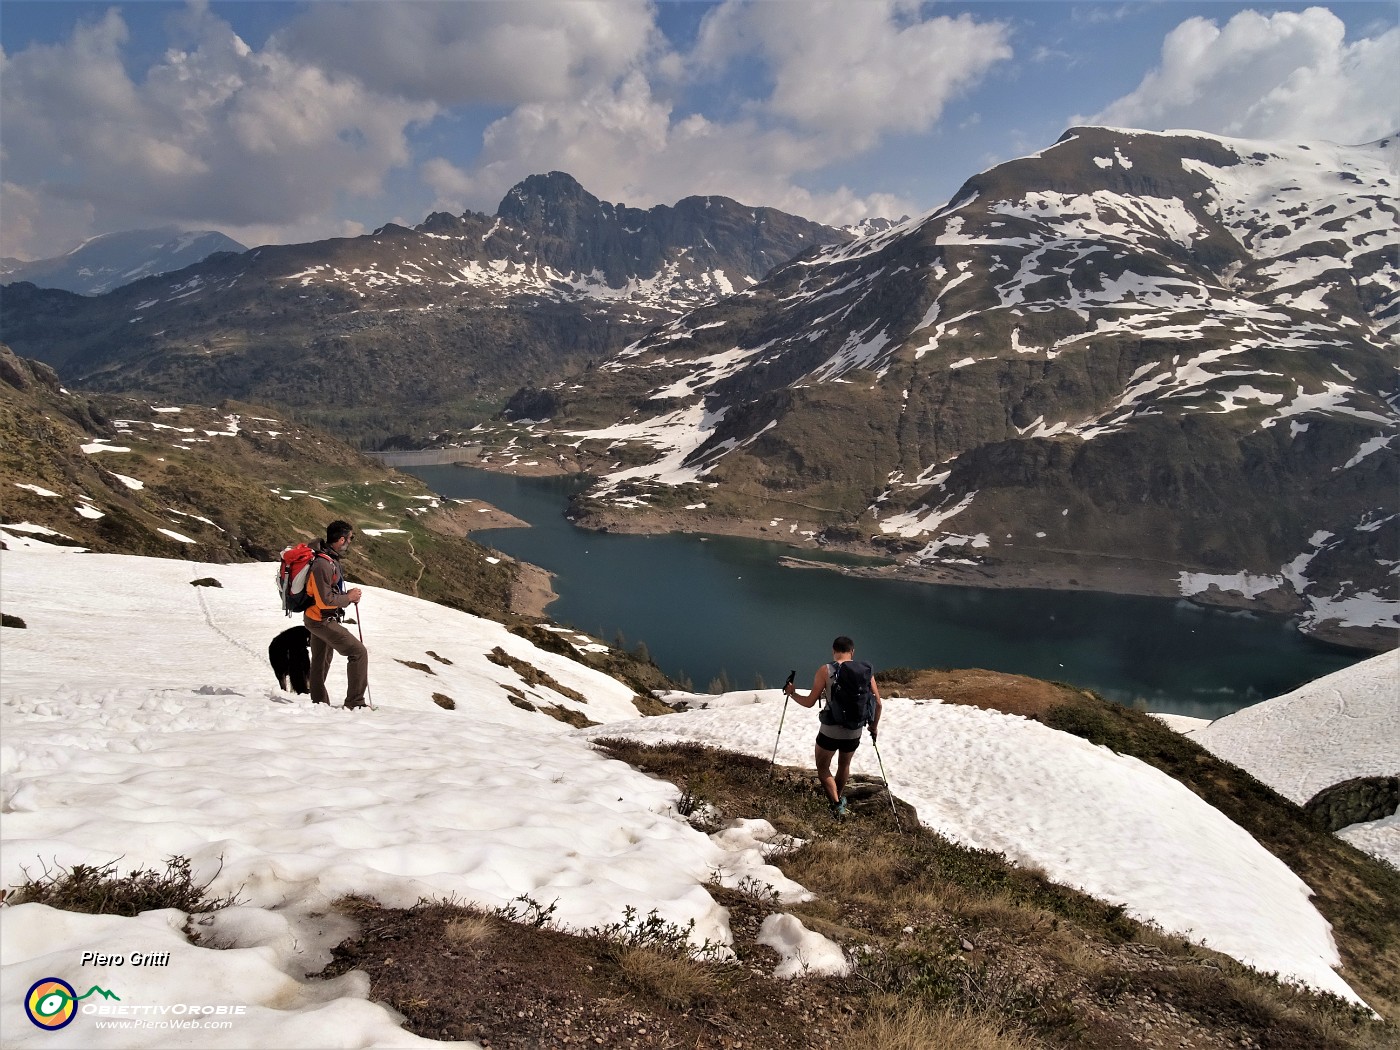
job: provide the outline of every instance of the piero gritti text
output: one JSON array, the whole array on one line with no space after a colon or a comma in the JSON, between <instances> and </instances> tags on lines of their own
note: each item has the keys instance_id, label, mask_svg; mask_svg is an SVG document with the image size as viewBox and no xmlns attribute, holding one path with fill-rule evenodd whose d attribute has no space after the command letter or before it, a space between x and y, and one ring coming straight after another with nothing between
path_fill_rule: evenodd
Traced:
<instances>
[{"instance_id":1,"label":"piero gritti text","mask_svg":"<svg viewBox=\"0 0 1400 1050\"><path fill-rule=\"evenodd\" d=\"M169 965L171 952L151 953L133 952L127 955L119 954L104 954L86 950L82 955L80 965L110 966L161 967Z\"/></svg>"}]
</instances>

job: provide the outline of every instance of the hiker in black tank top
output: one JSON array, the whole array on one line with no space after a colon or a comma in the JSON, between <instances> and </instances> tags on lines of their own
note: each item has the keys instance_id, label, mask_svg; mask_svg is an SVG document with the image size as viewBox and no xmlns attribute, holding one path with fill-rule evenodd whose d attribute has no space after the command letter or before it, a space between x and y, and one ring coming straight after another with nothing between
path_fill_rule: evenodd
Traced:
<instances>
[{"instance_id":1,"label":"hiker in black tank top","mask_svg":"<svg viewBox=\"0 0 1400 1050\"><path fill-rule=\"evenodd\" d=\"M846 816L847 808L843 792L848 779L853 755L860 742L863 729L868 727L872 740L876 739L883 704L869 664L854 660L854 643L848 636L840 636L832 644L832 662L823 665L816 671L811 692L803 697L791 684L784 686L786 694L804 707L813 707L820 697L828 701L820 713L821 726L816 740L815 759L818 778L837 818ZM831 769L832 759L839 755L835 775ZM832 696L839 689L841 696Z\"/></svg>"}]
</instances>

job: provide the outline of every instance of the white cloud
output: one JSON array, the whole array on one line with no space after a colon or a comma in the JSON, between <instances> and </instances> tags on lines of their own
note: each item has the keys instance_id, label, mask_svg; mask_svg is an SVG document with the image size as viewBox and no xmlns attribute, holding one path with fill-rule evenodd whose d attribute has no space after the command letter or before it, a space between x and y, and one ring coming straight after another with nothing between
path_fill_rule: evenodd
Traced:
<instances>
[{"instance_id":1,"label":"white cloud","mask_svg":"<svg viewBox=\"0 0 1400 1050\"><path fill-rule=\"evenodd\" d=\"M66 40L0 56L0 93L4 97L1 255L51 255L96 232L160 224L217 228L249 244L353 235L388 214L415 210L432 196L440 210L492 210L512 184L531 173L565 169L602 198L643 207L693 194L716 193L834 223L918 211L916 204L878 192L803 188L831 166L858 157L891 135L926 132L938 122L947 103L1010 54L1008 26L971 17L926 17L919 5L902 0L849 4L722 4L707 15L694 55L669 50L649 0L506 3L320 3L287 9L292 20L254 50L204 4L195 0L168 25L173 46L144 69L131 56L150 52L150 41L133 42L118 7L78 25ZM383 198L391 176L414 170L426 192L395 182L396 199ZM456 143L426 137L479 126L494 115L478 143L470 130ZM756 82L758 96L735 101Z\"/></svg>"},{"instance_id":2,"label":"white cloud","mask_svg":"<svg viewBox=\"0 0 1400 1050\"><path fill-rule=\"evenodd\" d=\"M342 195L371 195L380 191L386 173L409 160L406 129L436 112L430 104L375 96L354 80L295 63L275 49L255 53L222 21L198 6L187 11L182 31L192 38L187 50L173 48L136 79L122 64L129 31L114 7L99 21L80 24L62 44L31 47L7 58L2 68L6 175L3 254L25 254L42 229L52 248L52 218L78 201L98 230L168 222L245 229L305 226L317 215L328 225Z\"/></svg>"},{"instance_id":3,"label":"white cloud","mask_svg":"<svg viewBox=\"0 0 1400 1050\"><path fill-rule=\"evenodd\" d=\"M1070 17L1072 22L1092 25L1121 22L1128 18L1137 8L1137 4L1122 4L1115 7L1105 7L1096 5L1084 6L1077 5L1072 8Z\"/></svg>"},{"instance_id":4,"label":"white cloud","mask_svg":"<svg viewBox=\"0 0 1400 1050\"><path fill-rule=\"evenodd\" d=\"M994 65L1012 56L1008 26L1000 22L977 20L968 15L921 18L920 4L898 0L858 3L746 3L728 0L705 17L695 58L700 66L724 68L735 58L756 50L770 63L774 86L771 97L758 105L763 112L834 140L845 139L847 153L865 151L889 132L924 132L934 125L951 99L969 89Z\"/></svg>"},{"instance_id":5,"label":"white cloud","mask_svg":"<svg viewBox=\"0 0 1400 1050\"><path fill-rule=\"evenodd\" d=\"M880 193L861 196L844 187L817 193L799 185L805 176L868 151L889 133L925 132L938 121L947 102L1011 54L1006 25L970 18L922 17L917 4L897 2L724 4L707 13L692 55L656 52L620 77L571 96L530 100L494 122L484 134L482 152L468 171L439 156L423 168L422 178L438 195L439 207L490 210L512 184L533 171L565 169L604 200L646 207L694 194L717 193L749 203L773 206L832 223L852 222L872 214L901 215L919 210L911 202ZM737 71L747 83L753 60L762 63L772 93L745 103L725 117L678 113L658 85L686 92L729 84Z\"/></svg>"},{"instance_id":6,"label":"white cloud","mask_svg":"<svg viewBox=\"0 0 1400 1050\"><path fill-rule=\"evenodd\" d=\"M280 49L327 70L353 76L377 92L448 105L487 103L505 105L567 98L615 80L664 43L654 26L652 6L645 0L533 0L529 4L506 0L453 3L398 0L392 3L316 3L275 39Z\"/></svg>"},{"instance_id":7,"label":"white cloud","mask_svg":"<svg viewBox=\"0 0 1400 1050\"><path fill-rule=\"evenodd\" d=\"M421 180L435 192L434 210L458 213L466 209L479 193L478 181L444 157L434 157L422 164L419 170Z\"/></svg>"},{"instance_id":8,"label":"white cloud","mask_svg":"<svg viewBox=\"0 0 1400 1050\"><path fill-rule=\"evenodd\" d=\"M0 255L28 260L55 255L75 247L89 237L94 210L84 202L56 200L28 187L5 180L0 183L0 250Z\"/></svg>"},{"instance_id":9,"label":"white cloud","mask_svg":"<svg viewBox=\"0 0 1400 1050\"><path fill-rule=\"evenodd\" d=\"M1165 37L1159 65L1145 76L1138 88L1090 117L1075 117L1073 122L1154 129L1183 128L1234 136L1268 138L1320 138L1347 143L1366 142L1394 132L1400 124L1400 29L1395 28L1348 43L1343 22L1327 9L1312 8L1299 12L1240 12L1222 27L1205 18L1189 18Z\"/></svg>"}]
</instances>

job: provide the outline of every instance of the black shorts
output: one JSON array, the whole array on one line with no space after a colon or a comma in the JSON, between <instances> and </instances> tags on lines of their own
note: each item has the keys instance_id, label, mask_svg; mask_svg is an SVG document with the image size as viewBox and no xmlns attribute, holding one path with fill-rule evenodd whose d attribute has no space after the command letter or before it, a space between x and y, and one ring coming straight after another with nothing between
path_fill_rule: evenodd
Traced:
<instances>
[{"instance_id":1,"label":"black shorts","mask_svg":"<svg viewBox=\"0 0 1400 1050\"><path fill-rule=\"evenodd\" d=\"M847 753L856 750L860 743L860 737L845 739L836 739L819 732L816 742L816 746L826 751Z\"/></svg>"}]
</instances>

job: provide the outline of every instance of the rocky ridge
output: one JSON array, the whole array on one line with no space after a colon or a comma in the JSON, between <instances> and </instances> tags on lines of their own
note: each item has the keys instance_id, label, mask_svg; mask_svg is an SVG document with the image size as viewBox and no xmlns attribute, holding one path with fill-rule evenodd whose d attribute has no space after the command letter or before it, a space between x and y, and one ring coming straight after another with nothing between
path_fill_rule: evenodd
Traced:
<instances>
[{"instance_id":1,"label":"rocky ridge","mask_svg":"<svg viewBox=\"0 0 1400 1050\"><path fill-rule=\"evenodd\" d=\"M723 197L696 197L645 211L600 201L565 173L526 178L505 196L495 216L434 214L415 229L389 224L367 236L222 254L173 274L143 280L91 300L18 282L3 289L3 338L17 353L50 363L74 386L208 402L230 397L297 410L302 417L371 443L396 435L406 442L446 423L483 418L497 410L513 389L601 361L651 326L752 284L781 262L819 245L850 240L850 234L771 209L748 207Z\"/></svg>"}]
</instances>

